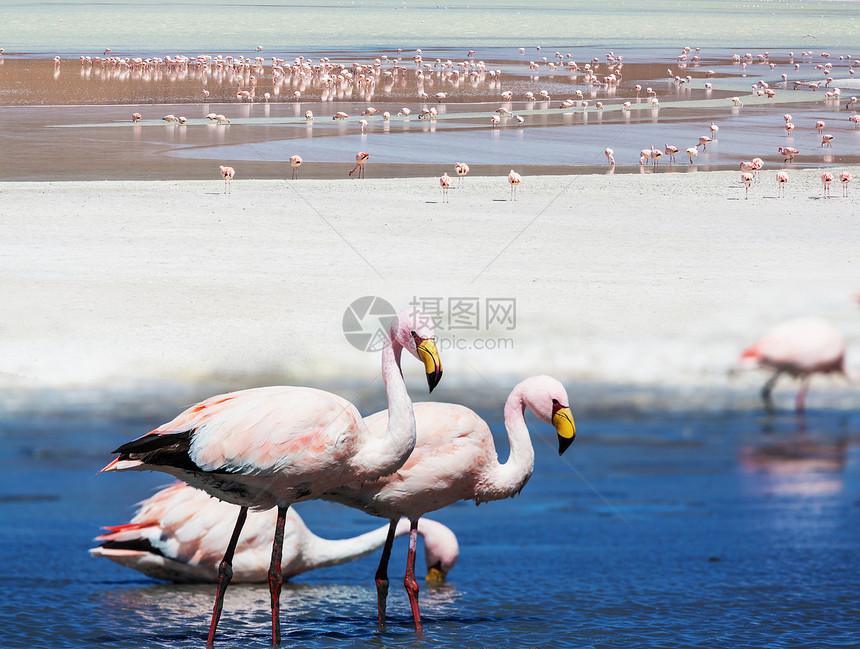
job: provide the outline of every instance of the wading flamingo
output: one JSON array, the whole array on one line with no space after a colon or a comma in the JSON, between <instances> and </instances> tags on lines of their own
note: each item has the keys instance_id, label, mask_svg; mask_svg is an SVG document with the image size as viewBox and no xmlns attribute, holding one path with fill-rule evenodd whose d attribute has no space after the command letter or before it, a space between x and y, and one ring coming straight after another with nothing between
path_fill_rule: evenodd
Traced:
<instances>
[{"instance_id":1,"label":"wading flamingo","mask_svg":"<svg viewBox=\"0 0 860 649\"><path fill-rule=\"evenodd\" d=\"M365 170L364 166L369 158L369 154L363 152L359 152L355 157L356 164L354 168L350 171L348 175L351 176L357 169L359 172L357 178L365 178Z\"/></svg>"},{"instance_id":2,"label":"wading flamingo","mask_svg":"<svg viewBox=\"0 0 860 649\"><path fill-rule=\"evenodd\" d=\"M603 151L608 161L609 166L615 166L614 152L612 148L607 148Z\"/></svg>"},{"instance_id":3,"label":"wading flamingo","mask_svg":"<svg viewBox=\"0 0 860 649\"><path fill-rule=\"evenodd\" d=\"M785 129L788 136L790 136L794 128L794 126L792 122L789 121L785 123Z\"/></svg>"},{"instance_id":4,"label":"wading flamingo","mask_svg":"<svg viewBox=\"0 0 860 649\"><path fill-rule=\"evenodd\" d=\"M433 320L425 314L408 308L393 318L382 353L382 372L392 417L388 428L381 435L370 431L351 402L331 393L306 387L278 386L249 389L212 397L192 407L150 433L117 448L118 457L101 471L150 470L164 471L220 499L240 506L237 522L219 569L218 587L207 643L211 648L223 606L224 593L230 581L235 548L249 509L262 510L278 507L269 574L272 609L272 643L280 644L279 601L281 586L280 567L286 512L292 503L319 497L322 493L346 484L373 480L396 471L408 459L416 440L414 415L399 364L403 348L424 363L431 392L443 375L435 343Z\"/></svg>"},{"instance_id":5,"label":"wading flamingo","mask_svg":"<svg viewBox=\"0 0 860 649\"><path fill-rule=\"evenodd\" d=\"M839 178L843 188L843 197L848 197L848 186L853 176L848 172L841 172Z\"/></svg>"},{"instance_id":6,"label":"wading flamingo","mask_svg":"<svg viewBox=\"0 0 860 649\"><path fill-rule=\"evenodd\" d=\"M754 181L754 177L751 173L745 172L741 174L741 180L745 187L745 199L748 199L748 192L750 185Z\"/></svg>"},{"instance_id":7,"label":"wading flamingo","mask_svg":"<svg viewBox=\"0 0 860 649\"><path fill-rule=\"evenodd\" d=\"M698 153L698 148L696 147L688 147L685 152L688 157L689 157L690 163L691 164L693 164L693 158L697 157Z\"/></svg>"},{"instance_id":8,"label":"wading flamingo","mask_svg":"<svg viewBox=\"0 0 860 649\"><path fill-rule=\"evenodd\" d=\"M805 400L812 374L836 373L845 375L845 358L846 344L843 334L825 320L814 317L807 317L790 320L775 326L742 354L742 361L755 361L759 367L775 372L760 391L767 410L773 410L771 393L779 377L784 373L801 379L801 385L796 397L796 411L803 412L805 405Z\"/></svg>"},{"instance_id":9,"label":"wading flamingo","mask_svg":"<svg viewBox=\"0 0 860 649\"><path fill-rule=\"evenodd\" d=\"M521 176L512 169L511 169L509 173L507 178L511 188L511 196L510 200L516 201L516 190L519 184L521 184Z\"/></svg>"},{"instance_id":10,"label":"wading flamingo","mask_svg":"<svg viewBox=\"0 0 860 649\"><path fill-rule=\"evenodd\" d=\"M819 134L823 133L822 132L825 127L825 122L820 120L816 122L815 127Z\"/></svg>"},{"instance_id":11,"label":"wading flamingo","mask_svg":"<svg viewBox=\"0 0 860 649\"><path fill-rule=\"evenodd\" d=\"M823 134L822 137L822 142L821 147L828 147L832 148L832 141L836 138L831 134Z\"/></svg>"},{"instance_id":12,"label":"wading flamingo","mask_svg":"<svg viewBox=\"0 0 860 649\"><path fill-rule=\"evenodd\" d=\"M231 182L235 174L235 170L231 167L227 166L219 166L220 172L225 181L225 186L224 193L231 193L230 190Z\"/></svg>"},{"instance_id":13,"label":"wading flamingo","mask_svg":"<svg viewBox=\"0 0 860 649\"><path fill-rule=\"evenodd\" d=\"M462 182L462 180L469 172L469 164L459 162L455 164L455 171L458 178L458 188Z\"/></svg>"},{"instance_id":14,"label":"wading flamingo","mask_svg":"<svg viewBox=\"0 0 860 649\"><path fill-rule=\"evenodd\" d=\"M783 198L785 185L788 181L788 174L784 171L780 171L776 173L776 177L778 184L779 198Z\"/></svg>"},{"instance_id":15,"label":"wading flamingo","mask_svg":"<svg viewBox=\"0 0 860 649\"><path fill-rule=\"evenodd\" d=\"M291 179L297 179L298 171L299 167L303 164L303 159L298 155L294 155L289 158L290 164L292 168L292 172Z\"/></svg>"},{"instance_id":16,"label":"wading flamingo","mask_svg":"<svg viewBox=\"0 0 860 649\"><path fill-rule=\"evenodd\" d=\"M821 180L823 185L824 191L824 197L829 199L830 195L830 186L833 180L833 174L829 172L824 172L821 176Z\"/></svg>"},{"instance_id":17,"label":"wading flamingo","mask_svg":"<svg viewBox=\"0 0 860 649\"><path fill-rule=\"evenodd\" d=\"M665 155L667 155L672 164L676 164L675 155L679 153L679 148L675 146L666 144L664 150Z\"/></svg>"},{"instance_id":18,"label":"wading flamingo","mask_svg":"<svg viewBox=\"0 0 860 649\"><path fill-rule=\"evenodd\" d=\"M800 152L796 149L791 147L779 147L778 150L782 154L784 158L784 162L792 162L794 157Z\"/></svg>"},{"instance_id":19,"label":"wading flamingo","mask_svg":"<svg viewBox=\"0 0 860 649\"><path fill-rule=\"evenodd\" d=\"M507 463L499 463L491 432L487 424L473 411L460 405L435 402L416 403L414 408L418 435L414 451L404 465L394 474L360 485L345 486L331 491L323 497L390 520L389 538L383 551L376 577L380 626L384 623L388 587L387 568L394 531L400 517L405 515L411 522L409 553L404 583L409 597L417 633L421 632L417 582L414 577L415 535L419 519L425 514L461 500L473 500L478 503L512 497L520 492L530 477L534 467L534 453L524 415L526 406L541 419L556 428L559 456L573 443L576 434L574 421L566 391L559 382L548 376L536 376L526 379L514 387L504 406L504 418L511 451ZM386 427L389 413L384 411L370 416L365 420L371 431Z\"/></svg>"},{"instance_id":20,"label":"wading flamingo","mask_svg":"<svg viewBox=\"0 0 860 649\"><path fill-rule=\"evenodd\" d=\"M450 178L446 171L440 178L440 185L443 197L443 202L448 202L448 192L450 185Z\"/></svg>"},{"instance_id":21,"label":"wading flamingo","mask_svg":"<svg viewBox=\"0 0 860 649\"><path fill-rule=\"evenodd\" d=\"M231 535L235 507L183 483L177 483L161 490L143 502L129 524L105 527L108 532L96 538L100 545L88 551L92 556L106 558L156 579L181 583L217 583L220 559ZM309 530L295 509L290 509L286 517L281 575L284 580L318 568L338 565L366 556L384 545L387 537L388 525L353 538L330 540L318 537ZM265 583L268 578L271 531L276 523L277 509L262 512L249 512L238 541L233 559L233 583ZM459 556L457 539L452 531L440 523L424 518L419 522L418 534L424 536L427 581L443 581ZM409 533L411 523L404 518L397 523L395 537Z\"/></svg>"},{"instance_id":22,"label":"wading flamingo","mask_svg":"<svg viewBox=\"0 0 860 649\"><path fill-rule=\"evenodd\" d=\"M132 118L133 123L135 123L142 119L142 115L139 113L133 113Z\"/></svg>"},{"instance_id":23,"label":"wading flamingo","mask_svg":"<svg viewBox=\"0 0 860 649\"><path fill-rule=\"evenodd\" d=\"M711 133L711 137L715 139L716 139L718 131L719 131L719 126L717 125L713 122L711 122L709 128Z\"/></svg>"},{"instance_id":24,"label":"wading flamingo","mask_svg":"<svg viewBox=\"0 0 860 649\"><path fill-rule=\"evenodd\" d=\"M706 148L707 144L713 141L711 137L705 136L700 136L699 139L698 146L701 146L703 151L706 151Z\"/></svg>"}]
</instances>

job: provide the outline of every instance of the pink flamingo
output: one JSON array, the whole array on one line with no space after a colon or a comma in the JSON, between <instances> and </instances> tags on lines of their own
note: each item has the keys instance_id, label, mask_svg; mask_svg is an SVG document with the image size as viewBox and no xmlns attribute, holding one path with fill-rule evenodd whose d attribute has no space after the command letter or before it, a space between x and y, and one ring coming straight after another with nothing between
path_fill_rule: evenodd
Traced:
<instances>
[{"instance_id":1,"label":"pink flamingo","mask_svg":"<svg viewBox=\"0 0 860 649\"><path fill-rule=\"evenodd\" d=\"M785 122L785 129L787 133L788 136L790 136L792 131L794 127L793 123L789 122Z\"/></svg>"},{"instance_id":2,"label":"pink flamingo","mask_svg":"<svg viewBox=\"0 0 860 649\"><path fill-rule=\"evenodd\" d=\"M830 198L830 186L833 180L833 174L829 172L825 172L821 174L821 179L824 189L824 194L825 198Z\"/></svg>"},{"instance_id":3,"label":"pink flamingo","mask_svg":"<svg viewBox=\"0 0 860 649\"><path fill-rule=\"evenodd\" d=\"M292 179L297 179L298 169L303 163L303 159L298 155L292 155L289 159L290 164L292 168Z\"/></svg>"},{"instance_id":4,"label":"pink flamingo","mask_svg":"<svg viewBox=\"0 0 860 649\"><path fill-rule=\"evenodd\" d=\"M672 164L675 164L676 160L675 159L675 155L679 153L679 149L678 147L666 144L664 149L664 153L668 156Z\"/></svg>"},{"instance_id":5,"label":"pink flamingo","mask_svg":"<svg viewBox=\"0 0 860 649\"><path fill-rule=\"evenodd\" d=\"M468 164L459 162L455 164L455 171L458 178L458 188L462 182L462 179L469 173L470 169Z\"/></svg>"},{"instance_id":6,"label":"pink flamingo","mask_svg":"<svg viewBox=\"0 0 860 649\"><path fill-rule=\"evenodd\" d=\"M356 164L354 168L350 171L348 175L350 176L357 170L359 171L358 178L365 178L364 166L369 158L369 154L363 152L359 152L355 157Z\"/></svg>"},{"instance_id":7,"label":"pink flamingo","mask_svg":"<svg viewBox=\"0 0 860 649\"><path fill-rule=\"evenodd\" d=\"M450 178L446 171L440 178L440 184L443 197L443 202L448 202L448 192L450 185Z\"/></svg>"},{"instance_id":8,"label":"pink flamingo","mask_svg":"<svg viewBox=\"0 0 860 649\"><path fill-rule=\"evenodd\" d=\"M512 169L511 169L508 175L508 181L511 187L511 196L510 200L517 201L516 194L516 190L519 184L521 184L521 176Z\"/></svg>"},{"instance_id":9,"label":"pink flamingo","mask_svg":"<svg viewBox=\"0 0 860 649\"><path fill-rule=\"evenodd\" d=\"M280 386L249 389L212 397L184 411L173 420L115 450L120 455L101 471L152 470L164 471L220 499L240 506L238 518L219 569L218 586L207 643L211 648L223 606L224 593L231 579L233 555L249 509L262 510L278 508L269 574L272 609L272 643L280 644L279 601L282 580L280 570L286 512L292 503L319 497L322 493L347 484L367 482L396 471L407 460L414 447L416 436L414 415L399 364L403 348L424 363L431 392L442 376L432 318L420 312L405 310L393 318L382 353L382 372L392 417L384 434L374 435L351 403L332 393L306 387Z\"/></svg>"},{"instance_id":10,"label":"pink flamingo","mask_svg":"<svg viewBox=\"0 0 860 649\"><path fill-rule=\"evenodd\" d=\"M703 151L706 151L706 145L714 140L707 136L700 136L698 146L701 146Z\"/></svg>"},{"instance_id":11,"label":"pink flamingo","mask_svg":"<svg viewBox=\"0 0 860 649\"><path fill-rule=\"evenodd\" d=\"M758 178L758 172L762 169L764 165L764 161L760 158L756 157L750 161L753 166L753 172L756 178Z\"/></svg>"},{"instance_id":12,"label":"pink flamingo","mask_svg":"<svg viewBox=\"0 0 860 649\"><path fill-rule=\"evenodd\" d=\"M235 170L231 167L227 166L219 166L220 172L225 181L225 186L224 193L231 193L230 188L231 182L235 174Z\"/></svg>"},{"instance_id":13,"label":"pink flamingo","mask_svg":"<svg viewBox=\"0 0 860 649\"><path fill-rule=\"evenodd\" d=\"M177 483L161 490L143 502L130 523L106 527L107 533L96 538L100 545L89 550L92 556L106 558L156 579L181 583L216 583L223 550L230 538L235 507L183 483ZM366 556L385 544L389 525L353 538L338 540L329 540L317 536L309 530L295 509L290 509L286 517L281 573L284 580L315 569L341 564ZM278 510L271 509L264 512L249 512L238 541L233 559L233 583L265 583L268 578L269 561L267 556ZM421 518L417 532L424 537L428 581L443 581L456 562L459 554L456 536L450 529L433 520ZM400 519L394 536L399 537L410 531L408 519Z\"/></svg>"},{"instance_id":14,"label":"pink flamingo","mask_svg":"<svg viewBox=\"0 0 860 649\"><path fill-rule=\"evenodd\" d=\"M603 151L608 161L609 166L615 166L614 152L612 148L607 148Z\"/></svg>"},{"instance_id":15,"label":"pink flamingo","mask_svg":"<svg viewBox=\"0 0 860 649\"><path fill-rule=\"evenodd\" d=\"M742 354L741 360L753 360L761 367L775 372L762 388L761 395L768 410L773 410L771 394L777 380L784 373L801 379L801 385L796 397L796 411L803 412L805 405L805 399L812 374L845 373L844 361L846 348L844 336L830 323L820 318L810 317L790 320L780 324L769 331Z\"/></svg>"},{"instance_id":16,"label":"pink flamingo","mask_svg":"<svg viewBox=\"0 0 860 649\"><path fill-rule=\"evenodd\" d=\"M832 148L832 141L836 138L831 134L823 134L822 137L822 142L821 147L828 147Z\"/></svg>"},{"instance_id":17,"label":"pink flamingo","mask_svg":"<svg viewBox=\"0 0 860 649\"><path fill-rule=\"evenodd\" d=\"M461 500L473 500L478 503L511 497L520 492L530 477L534 466L534 454L524 416L526 406L541 419L556 428L560 456L573 442L576 432L567 394L560 382L548 376L537 376L526 379L514 387L504 406L504 415L511 451L507 462L500 465L489 426L475 413L462 405L433 402L416 403L414 409L418 434L415 449L404 465L395 473L361 485L349 485L332 490L323 497L390 520L389 538L384 549L376 577L380 626L384 623L388 589L387 568L395 526L401 516L408 517L412 526L405 584L410 599L416 631L421 632L417 584L414 577L414 532L420 518L427 513ZM366 422L371 430L384 429L390 414L384 411L367 417Z\"/></svg>"},{"instance_id":18,"label":"pink flamingo","mask_svg":"<svg viewBox=\"0 0 860 649\"><path fill-rule=\"evenodd\" d=\"M755 177L750 173L745 172L741 174L741 180L745 187L745 199L748 199L748 190L751 184Z\"/></svg>"},{"instance_id":19,"label":"pink flamingo","mask_svg":"<svg viewBox=\"0 0 860 649\"><path fill-rule=\"evenodd\" d=\"M784 197L784 189L785 185L788 181L788 174L784 171L779 171L776 175L779 191L779 197L782 198Z\"/></svg>"},{"instance_id":20,"label":"pink flamingo","mask_svg":"<svg viewBox=\"0 0 860 649\"><path fill-rule=\"evenodd\" d=\"M693 164L693 158L697 157L698 153L698 148L696 147L690 147L685 150L685 154L689 157L690 163L691 164Z\"/></svg>"},{"instance_id":21,"label":"pink flamingo","mask_svg":"<svg viewBox=\"0 0 860 649\"><path fill-rule=\"evenodd\" d=\"M141 114L136 112L137 113L133 113L132 118L133 123L135 123L142 119L142 115Z\"/></svg>"},{"instance_id":22,"label":"pink flamingo","mask_svg":"<svg viewBox=\"0 0 860 649\"><path fill-rule=\"evenodd\" d=\"M792 162L794 157L800 152L796 149L791 147L779 147L778 150L782 154L784 158L784 162Z\"/></svg>"},{"instance_id":23,"label":"pink flamingo","mask_svg":"<svg viewBox=\"0 0 860 649\"><path fill-rule=\"evenodd\" d=\"M848 186L853 176L848 172L841 172L839 178L843 188L843 197L848 197Z\"/></svg>"},{"instance_id":24,"label":"pink flamingo","mask_svg":"<svg viewBox=\"0 0 860 649\"><path fill-rule=\"evenodd\" d=\"M711 122L709 128L711 133L711 137L715 139L719 130L719 126L717 125L713 122Z\"/></svg>"},{"instance_id":25,"label":"pink flamingo","mask_svg":"<svg viewBox=\"0 0 860 649\"><path fill-rule=\"evenodd\" d=\"M815 122L816 123L815 127L819 134L823 133L822 132L825 127L825 122L820 120Z\"/></svg>"}]
</instances>

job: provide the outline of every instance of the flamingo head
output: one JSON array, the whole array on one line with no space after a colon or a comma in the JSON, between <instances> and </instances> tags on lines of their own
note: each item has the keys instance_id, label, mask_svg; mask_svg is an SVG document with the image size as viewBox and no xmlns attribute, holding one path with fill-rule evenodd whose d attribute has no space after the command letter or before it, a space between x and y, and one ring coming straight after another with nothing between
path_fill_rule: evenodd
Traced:
<instances>
[{"instance_id":1,"label":"flamingo head","mask_svg":"<svg viewBox=\"0 0 860 649\"><path fill-rule=\"evenodd\" d=\"M431 316L413 307L409 307L399 313L391 325L390 332L391 339L397 341L401 347L424 363L429 389L431 393L442 378L442 366L435 340L435 323Z\"/></svg>"},{"instance_id":2,"label":"flamingo head","mask_svg":"<svg viewBox=\"0 0 860 649\"><path fill-rule=\"evenodd\" d=\"M559 445L559 455L562 455L573 442L576 436L575 422L569 404L569 398L562 384L555 379L545 375L528 378L517 387L522 391L524 404L530 408L540 419L553 425L557 433Z\"/></svg>"}]
</instances>

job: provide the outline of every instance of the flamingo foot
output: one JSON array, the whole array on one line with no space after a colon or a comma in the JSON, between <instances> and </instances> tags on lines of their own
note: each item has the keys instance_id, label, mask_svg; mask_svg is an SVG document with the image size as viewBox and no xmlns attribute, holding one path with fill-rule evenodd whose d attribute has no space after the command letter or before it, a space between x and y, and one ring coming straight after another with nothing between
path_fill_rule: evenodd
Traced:
<instances>
[{"instance_id":1,"label":"flamingo foot","mask_svg":"<svg viewBox=\"0 0 860 649\"><path fill-rule=\"evenodd\" d=\"M219 579L214 608L207 641L207 648L214 647L214 639L217 627L223 608L223 603L224 595L233 575L232 564L233 557L240 533L246 519L247 513L247 507L241 507L240 512L224 557L219 565Z\"/></svg>"}]
</instances>

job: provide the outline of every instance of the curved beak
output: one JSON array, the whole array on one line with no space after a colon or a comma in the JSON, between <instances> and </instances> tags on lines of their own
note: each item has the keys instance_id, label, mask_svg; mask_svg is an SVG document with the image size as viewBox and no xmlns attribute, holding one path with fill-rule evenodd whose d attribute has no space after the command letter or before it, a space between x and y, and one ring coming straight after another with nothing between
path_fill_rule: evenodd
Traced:
<instances>
[{"instance_id":1,"label":"curved beak","mask_svg":"<svg viewBox=\"0 0 860 649\"><path fill-rule=\"evenodd\" d=\"M446 573L441 567L437 565L428 568L427 574L425 578L427 582L435 583L437 584L445 582L446 578Z\"/></svg>"},{"instance_id":2,"label":"curved beak","mask_svg":"<svg viewBox=\"0 0 860 649\"><path fill-rule=\"evenodd\" d=\"M417 345L417 350L419 357L425 365L429 389L431 393L441 380L442 374L442 366L435 340L430 338L420 340Z\"/></svg>"},{"instance_id":3,"label":"curved beak","mask_svg":"<svg viewBox=\"0 0 860 649\"><path fill-rule=\"evenodd\" d=\"M552 422L557 432L559 444L559 456L561 456L573 442L576 436L576 431L575 424L572 413L569 407L555 406L552 418Z\"/></svg>"}]
</instances>

